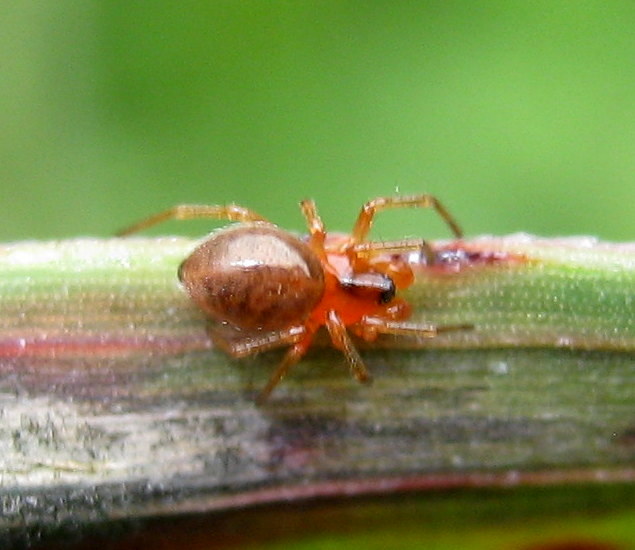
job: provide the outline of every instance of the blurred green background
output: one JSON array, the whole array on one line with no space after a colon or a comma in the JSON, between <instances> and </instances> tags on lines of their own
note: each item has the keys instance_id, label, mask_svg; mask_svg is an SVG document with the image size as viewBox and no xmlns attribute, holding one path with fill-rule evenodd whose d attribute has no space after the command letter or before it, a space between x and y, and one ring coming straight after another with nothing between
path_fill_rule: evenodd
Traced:
<instances>
[{"instance_id":1,"label":"blurred green background","mask_svg":"<svg viewBox=\"0 0 635 550\"><path fill-rule=\"evenodd\" d=\"M427 191L440 197L470 234L525 231L545 235L591 234L610 240L635 240L635 4L631 0L597 1L274 1L235 0L208 2L57 0L53 2L4 2L0 28L0 184L1 195L0 240L112 234L116 229L179 202L240 203L291 229L304 228L296 202L305 197L314 197L329 228L348 230L362 202L374 196ZM443 236L449 233L431 212L390 212L381 217L375 235L388 238L404 235ZM212 226L208 221L165 225L152 233L200 234Z\"/></svg>"}]
</instances>

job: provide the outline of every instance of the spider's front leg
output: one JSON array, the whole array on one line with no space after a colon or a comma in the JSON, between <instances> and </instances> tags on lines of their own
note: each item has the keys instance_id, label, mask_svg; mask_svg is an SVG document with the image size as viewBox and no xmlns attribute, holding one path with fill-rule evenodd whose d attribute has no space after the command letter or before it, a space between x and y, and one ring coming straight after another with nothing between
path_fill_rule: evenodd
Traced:
<instances>
[{"instance_id":1,"label":"spider's front leg","mask_svg":"<svg viewBox=\"0 0 635 550\"><path fill-rule=\"evenodd\" d=\"M354 326L354 332L361 338L369 342L375 341L380 334L414 338L434 338L443 333L466 330L470 330L475 327L471 324L439 325L430 323L412 322L406 320L410 317L411 311L410 305L404 300L398 299L387 308L382 316L365 316Z\"/></svg>"},{"instance_id":2,"label":"spider's front leg","mask_svg":"<svg viewBox=\"0 0 635 550\"><path fill-rule=\"evenodd\" d=\"M427 265L432 265L435 261L435 252L425 239L405 239L397 241L369 241L367 238L377 213L383 210L399 208L432 208L439 214L449 227L456 238L462 238L462 231L458 224L436 197L425 194L423 195L387 197L378 197L364 204L353 227L346 248L349 259L355 270L362 270L367 263L374 257L391 254L399 254L404 255L409 252L418 251L426 258Z\"/></svg>"},{"instance_id":3,"label":"spider's front leg","mask_svg":"<svg viewBox=\"0 0 635 550\"><path fill-rule=\"evenodd\" d=\"M379 197L365 203L361 210L351 233L351 244L357 244L365 241L370 230L376 214L380 211L393 208L432 208L437 212L450 228L456 238L462 238L463 233L460 227L453 217L437 198L428 194L423 195L384 197Z\"/></svg>"}]
</instances>

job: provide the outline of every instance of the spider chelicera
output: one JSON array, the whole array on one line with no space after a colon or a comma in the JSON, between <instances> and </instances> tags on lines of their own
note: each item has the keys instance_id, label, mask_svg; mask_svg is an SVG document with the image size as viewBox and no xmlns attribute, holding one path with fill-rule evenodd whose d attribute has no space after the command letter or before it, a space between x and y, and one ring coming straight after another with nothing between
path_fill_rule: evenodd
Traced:
<instances>
[{"instance_id":1,"label":"spider chelicera","mask_svg":"<svg viewBox=\"0 0 635 550\"><path fill-rule=\"evenodd\" d=\"M361 382L370 381L370 374L349 335L349 331L365 341L374 341L379 334L431 338L442 332L469 329L471 324L440 326L406 321L412 315L409 304L395 294L413 284L414 274L404 253L420 250L432 264L435 254L423 239L409 239L397 241L372 241L367 238L376 213L384 209L412 207L433 208L445 221L457 239L463 238L461 230L450 214L433 195L379 197L364 204L350 235L327 234L312 199L300 202L310 235L305 239L285 231L251 210L237 205L179 205L150 217L122 231L118 235L127 235L171 219L212 218L240 222L214 232L183 261L178 270L178 277L194 302L216 323L209 330L215 345L235 357L242 357L278 347L290 346L260 395L259 401L264 401L289 370L308 350L318 329L325 325L334 347L344 354L354 377Z\"/></svg>"}]
</instances>

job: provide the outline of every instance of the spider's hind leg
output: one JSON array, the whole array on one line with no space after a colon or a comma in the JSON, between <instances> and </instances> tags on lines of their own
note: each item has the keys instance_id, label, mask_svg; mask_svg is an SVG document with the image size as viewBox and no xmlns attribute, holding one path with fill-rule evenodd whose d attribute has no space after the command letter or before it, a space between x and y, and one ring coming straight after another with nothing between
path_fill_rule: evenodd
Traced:
<instances>
[{"instance_id":1,"label":"spider's hind leg","mask_svg":"<svg viewBox=\"0 0 635 550\"><path fill-rule=\"evenodd\" d=\"M199 205L181 204L151 216L117 232L116 236L124 236L141 231L155 225L171 220L212 219L221 219L240 222L261 221L266 222L267 220L255 212L247 208L235 204L221 205Z\"/></svg>"}]
</instances>

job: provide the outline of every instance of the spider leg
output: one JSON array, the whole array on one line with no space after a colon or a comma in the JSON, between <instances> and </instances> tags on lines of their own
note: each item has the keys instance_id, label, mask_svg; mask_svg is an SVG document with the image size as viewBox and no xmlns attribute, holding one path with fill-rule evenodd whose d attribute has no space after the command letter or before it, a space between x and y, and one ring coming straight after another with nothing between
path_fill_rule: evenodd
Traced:
<instances>
[{"instance_id":1,"label":"spider leg","mask_svg":"<svg viewBox=\"0 0 635 550\"><path fill-rule=\"evenodd\" d=\"M350 244L354 246L361 242L365 241L373 222L375 214L380 211L392 208L432 208L443 218L457 239L462 237L462 231L457 223L447 210L436 197L426 194L421 195L386 197L379 197L365 203L362 208L351 233L351 239Z\"/></svg>"},{"instance_id":2,"label":"spider leg","mask_svg":"<svg viewBox=\"0 0 635 550\"><path fill-rule=\"evenodd\" d=\"M470 330L475 327L470 324L442 325L437 325L425 323L415 323L398 320L393 320L369 316L363 318L357 326L357 332L365 341L372 341L376 339L378 334L384 334L420 338L433 338L443 333L465 330Z\"/></svg>"},{"instance_id":3,"label":"spider leg","mask_svg":"<svg viewBox=\"0 0 635 550\"><path fill-rule=\"evenodd\" d=\"M323 223L317 211L314 201L309 199L301 201L300 206L303 214L306 220L310 235L310 239L309 243L311 247L321 260L326 261L325 242L326 234Z\"/></svg>"},{"instance_id":4,"label":"spider leg","mask_svg":"<svg viewBox=\"0 0 635 550\"><path fill-rule=\"evenodd\" d=\"M367 241L358 243L349 248L349 252L352 256L352 260L355 264L361 258L367 258L381 254L400 254L418 250L425 256L426 262L429 265L435 262L435 254L428 242L422 239L406 239L398 241Z\"/></svg>"},{"instance_id":5,"label":"spider leg","mask_svg":"<svg viewBox=\"0 0 635 550\"><path fill-rule=\"evenodd\" d=\"M120 236L129 235L169 220L186 220L206 218L217 219L225 219L231 221L247 222L254 221L267 221L266 219L250 209L233 204L225 205L199 205L181 204L151 216L120 231L115 235Z\"/></svg>"},{"instance_id":6,"label":"spider leg","mask_svg":"<svg viewBox=\"0 0 635 550\"><path fill-rule=\"evenodd\" d=\"M331 310L327 313L326 326L332 341L334 347L343 352L349 364L353 376L360 382L370 382L371 376L358 352L348 334L346 327L336 312Z\"/></svg>"},{"instance_id":7,"label":"spider leg","mask_svg":"<svg viewBox=\"0 0 635 550\"><path fill-rule=\"evenodd\" d=\"M263 389L259 394L256 400L257 405L262 405L267 399L276 386L286 375L292 366L294 365L304 356L311 344L313 335L308 333L304 338L297 342L289 349Z\"/></svg>"},{"instance_id":8,"label":"spider leg","mask_svg":"<svg viewBox=\"0 0 635 550\"><path fill-rule=\"evenodd\" d=\"M233 357L240 358L274 349L280 347L297 344L306 334L306 328L302 325L300 325L277 331L253 334L246 336L242 335L238 338L212 327L209 332L214 344L219 348Z\"/></svg>"}]
</instances>

